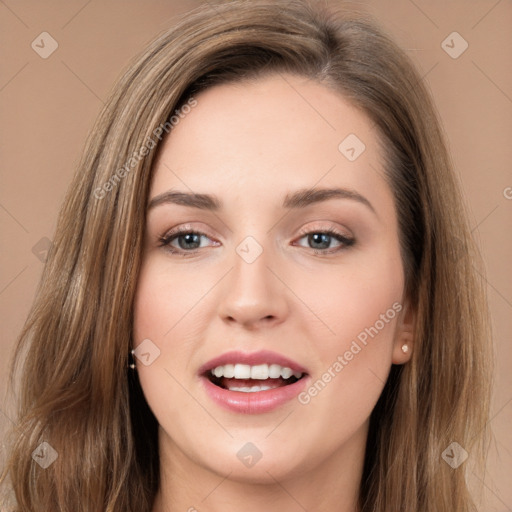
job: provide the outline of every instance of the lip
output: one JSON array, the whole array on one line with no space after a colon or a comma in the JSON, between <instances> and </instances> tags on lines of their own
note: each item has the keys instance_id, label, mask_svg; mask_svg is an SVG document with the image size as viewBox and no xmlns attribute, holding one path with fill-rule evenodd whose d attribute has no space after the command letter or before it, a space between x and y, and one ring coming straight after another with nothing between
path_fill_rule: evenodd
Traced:
<instances>
[{"instance_id":1,"label":"lip","mask_svg":"<svg viewBox=\"0 0 512 512\"><path fill-rule=\"evenodd\" d=\"M306 370L302 366L286 357L271 351L260 351L252 353L246 353L235 351L231 351L209 361L200 367L198 374L208 397L221 407L229 411L244 414L258 414L272 411L292 400L305 388L310 378ZM235 363L252 365L266 364L277 364L305 374L301 379L291 384L268 390L256 392L229 391L216 385L209 380L207 376L208 371L218 366Z\"/></svg>"},{"instance_id":2,"label":"lip","mask_svg":"<svg viewBox=\"0 0 512 512\"><path fill-rule=\"evenodd\" d=\"M310 376L305 376L294 383L268 390L256 392L250 392L230 391L213 384L207 377L203 375L201 381L208 396L218 405L228 411L245 414L256 414L269 412L283 405L296 397L305 388Z\"/></svg>"}]
</instances>

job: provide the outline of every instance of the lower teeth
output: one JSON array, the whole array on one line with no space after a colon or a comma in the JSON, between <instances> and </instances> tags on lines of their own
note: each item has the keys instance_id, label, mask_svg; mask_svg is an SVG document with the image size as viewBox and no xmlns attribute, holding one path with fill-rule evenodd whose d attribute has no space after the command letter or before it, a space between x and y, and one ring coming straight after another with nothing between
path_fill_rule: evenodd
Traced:
<instances>
[{"instance_id":1,"label":"lower teeth","mask_svg":"<svg viewBox=\"0 0 512 512\"><path fill-rule=\"evenodd\" d=\"M227 385L223 383L221 378L217 378L213 376L209 375L208 377L212 383L226 390L233 391L251 393L269 390L284 386L274 383L264 384L263 382L249 386L245 385L237 385L236 386L236 382L230 383L235 385ZM289 378L284 380L283 379L284 385L294 384L298 379L293 376ZM243 383L247 385L247 382Z\"/></svg>"},{"instance_id":2,"label":"lower teeth","mask_svg":"<svg viewBox=\"0 0 512 512\"><path fill-rule=\"evenodd\" d=\"M268 386L263 385L261 386L243 387L239 387L233 386L227 389L230 391L251 392L256 392L263 391L271 389L275 389L274 387Z\"/></svg>"}]
</instances>

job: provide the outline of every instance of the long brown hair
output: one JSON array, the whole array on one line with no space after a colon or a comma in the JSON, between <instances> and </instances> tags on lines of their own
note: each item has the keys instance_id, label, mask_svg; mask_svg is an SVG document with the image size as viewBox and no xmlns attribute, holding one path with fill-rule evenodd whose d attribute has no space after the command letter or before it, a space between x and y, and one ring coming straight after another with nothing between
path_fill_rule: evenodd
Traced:
<instances>
[{"instance_id":1,"label":"long brown hair","mask_svg":"<svg viewBox=\"0 0 512 512\"><path fill-rule=\"evenodd\" d=\"M23 359L17 425L12 434L12 451L7 467L20 511L150 511L159 483L157 423L142 394L138 379L127 367L133 324L132 306L139 270L152 163L159 146L158 127L170 128L169 117L201 91L216 84L256 78L266 73L296 73L334 89L362 110L377 127L385 156L386 176L395 198L408 296L417 312L413 357L405 366L394 366L371 418L360 496L360 509L365 512L466 512L475 509L465 479L465 464L455 470L441 458L444 450L455 440L474 458L484 452L490 388L489 321L483 286L476 272L484 273L468 227L465 209L431 96L411 62L368 16L307 1L234 1L197 8L160 36L135 60L118 82L90 134L61 211L53 243L30 315L20 335L10 379ZM30 456L42 441L47 441L59 456L44 470Z\"/></svg>"}]
</instances>

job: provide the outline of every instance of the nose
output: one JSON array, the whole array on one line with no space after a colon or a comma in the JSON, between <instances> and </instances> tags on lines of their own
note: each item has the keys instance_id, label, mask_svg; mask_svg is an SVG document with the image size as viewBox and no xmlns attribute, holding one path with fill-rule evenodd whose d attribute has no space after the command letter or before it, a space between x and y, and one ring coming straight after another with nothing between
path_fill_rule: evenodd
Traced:
<instances>
[{"instance_id":1,"label":"nose","mask_svg":"<svg viewBox=\"0 0 512 512\"><path fill-rule=\"evenodd\" d=\"M252 330L267 326L275 326L284 321L288 312L289 303L288 298L288 289L283 282L285 281L270 261L266 250L264 250L255 260L250 263L243 259L239 254L235 253L233 267L222 286L224 286L218 308L218 312L223 321L232 324L239 324L247 329Z\"/></svg>"}]
</instances>

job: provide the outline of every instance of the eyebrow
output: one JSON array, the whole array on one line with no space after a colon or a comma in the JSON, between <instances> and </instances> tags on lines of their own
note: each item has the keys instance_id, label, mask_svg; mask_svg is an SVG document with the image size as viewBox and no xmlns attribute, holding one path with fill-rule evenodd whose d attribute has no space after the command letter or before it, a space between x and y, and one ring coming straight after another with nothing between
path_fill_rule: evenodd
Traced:
<instances>
[{"instance_id":1,"label":"eyebrow","mask_svg":"<svg viewBox=\"0 0 512 512\"><path fill-rule=\"evenodd\" d=\"M363 204L376 214L375 209L368 199L354 190L342 188L311 188L309 189L301 189L286 195L282 206L287 209L302 208L306 207L312 204L318 203L332 199L349 199ZM182 192L170 190L154 197L149 203L148 210L164 204L175 204L204 210L215 211L220 211L223 207L222 201L216 196L208 194Z\"/></svg>"}]
</instances>

